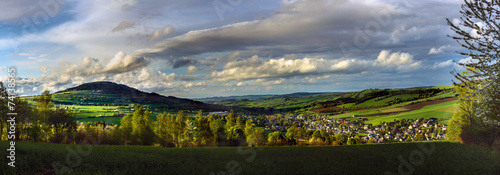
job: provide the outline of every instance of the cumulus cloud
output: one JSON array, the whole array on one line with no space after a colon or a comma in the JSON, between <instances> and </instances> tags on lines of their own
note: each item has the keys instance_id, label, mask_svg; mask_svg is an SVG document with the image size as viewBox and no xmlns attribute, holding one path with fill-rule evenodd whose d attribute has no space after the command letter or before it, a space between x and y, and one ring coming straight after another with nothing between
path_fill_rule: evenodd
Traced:
<instances>
[{"instance_id":1,"label":"cumulus cloud","mask_svg":"<svg viewBox=\"0 0 500 175\"><path fill-rule=\"evenodd\" d=\"M373 63L373 65L378 66L382 66L384 67L380 69L387 68L396 68L397 71L404 72L412 71L421 67L422 65L422 61L417 61L413 60L414 56L408 53L397 52L391 53L391 51L389 50L382 50L379 54L377 58Z\"/></svg>"},{"instance_id":2,"label":"cumulus cloud","mask_svg":"<svg viewBox=\"0 0 500 175\"><path fill-rule=\"evenodd\" d=\"M200 82L196 83L189 83L185 85L186 88L199 87L205 87L208 85L204 82Z\"/></svg>"},{"instance_id":3,"label":"cumulus cloud","mask_svg":"<svg viewBox=\"0 0 500 175\"><path fill-rule=\"evenodd\" d=\"M131 22L127 21L123 21L121 22L117 25L117 26L112 29L112 32L115 32L127 29L133 27L135 24Z\"/></svg>"},{"instance_id":4,"label":"cumulus cloud","mask_svg":"<svg viewBox=\"0 0 500 175\"><path fill-rule=\"evenodd\" d=\"M133 70L139 68L147 66L149 63L149 61L143 57L134 57L130 55L128 55L121 51L119 51L111 61L107 64L103 70L103 72L110 73L121 73Z\"/></svg>"},{"instance_id":5,"label":"cumulus cloud","mask_svg":"<svg viewBox=\"0 0 500 175\"><path fill-rule=\"evenodd\" d=\"M247 84L243 82L238 82L236 86L240 87L241 86L246 86Z\"/></svg>"},{"instance_id":6,"label":"cumulus cloud","mask_svg":"<svg viewBox=\"0 0 500 175\"><path fill-rule=\"evenodd\" d=\"M282 78L280 78L276 80L262 79L257 79L256 82L261 83L261 85L265 86L276 85L282 84L285 83L286 79Z\"/></svg>"},{"instance_id":7,"label":"cumulus cloud","mask_svg":"<svg viewBox=\"0 0 500 175\"><path fill-rule=\"evenodd\" d=\"M257 56L252 56L251 58L229 62L219 71L213 71L210 76L220 81L233 81L231 80L241 81L255 79L260 82L272 80L274 82L266 82L266 85L277 84L281 84L286 78L295 77L309 77L308 81L312 83L318 80L329 78L333 75L337 75L356 74L368 72L379 72L392 71L405 72L415 70L422 67L422 61L414 61L414 56L408 53L398 52L391 53L389 50L382 50L376 59L372 60L350 59L345 58L335 59L313 58L306 57L304 58L288 58L270 59L266 61ZM311 78L313 76L317 78Z\"/></svg>"},{"instance_id":8,"label":"cumulus cloud","mask_svg":"<svg viewBox=\"0 0 500 175\"><path fill-rule=\"evenodd\" d=\"M407 53L396 52L394 53L389 53L392 51L388 50L382 50L376 60L374 64L379 65L395 65L397 66L405 64L410 64L414 62L413 57L411 54Z\"/></svg>"},{"instance_id":9,"label":"cumulus cloud","mask_svg":"<svg viewBox=\"0 0 500 175\"><path fill-rule=\"evenodd\" d=\"M186 73L188 73L188 74L196 72L198 70L196 66L189 66L187 69Z\"/></svg>"},{"instance_id":10,"label":"cumulus cloud","mask_svg":"<svg viewBox=\"0 0 500 175\"><path fill-rule=\"evenodd\" d=\"M162 29L156 30L155 30L151 36L150 39L152 41L163 37L169 35L173 33L175 29L173 28L175 27L169 26Z\"/></svg>"},{"instance_id":11,"label":"cumulus cloud","mask_svg":"<svg viewBox=\"0 0 500 175\"><path fill-rule=\"evenodd\" d=\"M453 66L457 66L456 65L453 61L454 60L447 60L447 61L436 63L431 67L434 69L439 69Z\"/></svg>"},{"instance_id":12,"label":"cumulus cloud","mask_svg":"<svg viewBox=\"0 0 500 175\"><path fill-rule=\"evenodd\" d=\"M437 54L444 53L444 49L448 48L449 47L451 46L449 45L445 45L447 46L442 46L438 48L434 47L430 49L428 54L430 55L433 54Z\"/></svg>"},{"instance_id":13,"label":"cumulus cloud","mask_svg":"<svg viewBox=\"0 0 500 175\"><path fill-rule=\"evenodd\" d=\"M254 56L248 59L237 61L227 63L222 71L215 71L211 73L212 77L222 81L238 80L239 81L243 80L278 77L282 78L296 76L301 76L313 74L325 74L323 73L342 74L358 73L365 70L369 67L369 63L366 61L351 59L346 59L328 60L321 58L284 59L286 58L275 59L271 59L267 61L262 61L258 56Z\"/></svg>"}]
</instances>

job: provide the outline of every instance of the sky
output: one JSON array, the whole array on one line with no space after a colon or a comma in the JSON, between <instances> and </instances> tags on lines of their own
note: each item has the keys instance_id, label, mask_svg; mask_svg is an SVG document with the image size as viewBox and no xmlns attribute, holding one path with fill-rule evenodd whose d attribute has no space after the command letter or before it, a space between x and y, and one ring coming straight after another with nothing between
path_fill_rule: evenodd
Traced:
<instances>
[{"instance_id":1,"label":"sky","mask_svg":"<svg viewBox=\"0 0 500 175\"><path fill-rule=\"evenodd\" d=\"M375 88L398 88L448 85L452 84L453 75L449 71L462 69L456 63L470 59L455 52L462 49L449 35L454 35L446 21L447 17L454 23L459 23L461 0L224 0L91 0L84 1L68 0L8 0L0 2L0 80L5 82L8 78L7 69L12 66L16 67L18 79L16 83L21 95L34 95L46 90L54 92L88 82L99 81L110 81L123 84L148 92L155 92L163 95L190 98L258 94L281 94L299 92L344 92Z\"/></svg>"}]
</instances>

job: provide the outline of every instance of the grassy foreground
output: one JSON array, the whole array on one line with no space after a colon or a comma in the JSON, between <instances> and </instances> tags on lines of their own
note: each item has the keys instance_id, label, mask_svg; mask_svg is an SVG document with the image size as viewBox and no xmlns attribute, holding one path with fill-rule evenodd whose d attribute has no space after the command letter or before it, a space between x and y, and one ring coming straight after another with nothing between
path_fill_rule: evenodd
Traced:
<instances>
[{"instance_id":1,"label":"grassy foreground","mask_svg":"<svg viewBox=\"0 0 500 175\"><path fill-rule=\"evenodd\" d=\"M500 174L500 157L494 153L457 143L441 142L409 143L342 146L312 147L271 147L251 148L247 147L237 148L233 147L223 148L169 148L137 146L93 146L67 145L43 143L16 142L16 168L8 167L6 160L8 142L0 142L1 165L0 174L54 174L54 169L50 167L55 161L71 170L71 174L213 174L233 173L238 174L383 174L387 172L394 174L400 174L398 168L405 173L413 170L413 174Z\"/></svg>"}]
</instances>

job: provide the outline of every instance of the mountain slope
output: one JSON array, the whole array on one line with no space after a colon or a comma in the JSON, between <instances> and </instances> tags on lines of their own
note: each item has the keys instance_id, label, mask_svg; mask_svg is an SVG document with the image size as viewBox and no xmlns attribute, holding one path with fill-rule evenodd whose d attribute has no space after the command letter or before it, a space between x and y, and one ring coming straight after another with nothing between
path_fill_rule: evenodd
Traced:
<instances>
[{"instance_id":1,"label":"mountain slope","mask_svg":"<svg viewBox=\"0 0 500 175\"><path fill-rule=\"evenodd\" d=\"M451 87L419 87L415 88L393 89L368 89L354 92L336 93L305 93L278 95L244 96L222 97L217 97L197 99L206 103L213 104L236 107L247 107L273 109L279 112L294 112L300 114L305 112L312 111L322 114L334 114L365 109L370 109L397 105L401 106L419 102L451 97L455 97L455 90Z\"/></svg>"},{"instance_id":2,"label":"mountain slope","mask_svg":"<svg viewBox=\"0 0 500 175\"><path fill-rule=\"evenodd\" d=\"M150 93L141 91L122 84L119 84L111 82L99 81L101 82L95 82L87 83L61 91L54 93L52 101L56 104L67 104L90 105L122 105L135 104L152 105L158 107L163 107L169 109L198 109L211 111L214 110L225 110L226 108L218 105L206 104L205 103L188 99L184 99L171 96L166 97L155 93Z\"/></svg>"}]
</instances>

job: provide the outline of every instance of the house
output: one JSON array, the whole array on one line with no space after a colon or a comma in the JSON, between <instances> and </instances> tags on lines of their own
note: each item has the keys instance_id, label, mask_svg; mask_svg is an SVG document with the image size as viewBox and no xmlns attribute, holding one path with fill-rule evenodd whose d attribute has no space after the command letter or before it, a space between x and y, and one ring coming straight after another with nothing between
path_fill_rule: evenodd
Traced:
<instances>
[{"instance_id":1,"label":"house","mask_svg":"<svg viewBox=\"0 0 500 175\"><path fill-rule=\"evenodd\" d=\"M214 112L209 112L208 116L209 115L227 115L230 113L227 111L216 111Z\"/></svg>"}]
</instances>

